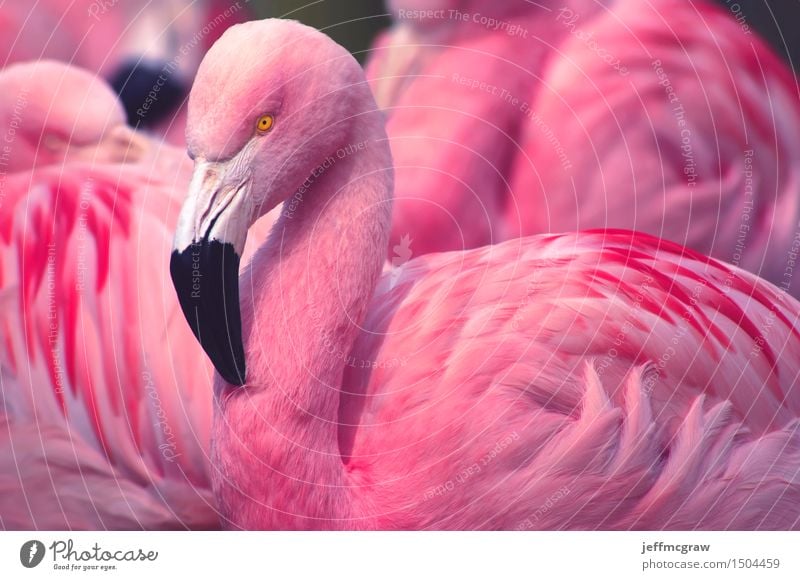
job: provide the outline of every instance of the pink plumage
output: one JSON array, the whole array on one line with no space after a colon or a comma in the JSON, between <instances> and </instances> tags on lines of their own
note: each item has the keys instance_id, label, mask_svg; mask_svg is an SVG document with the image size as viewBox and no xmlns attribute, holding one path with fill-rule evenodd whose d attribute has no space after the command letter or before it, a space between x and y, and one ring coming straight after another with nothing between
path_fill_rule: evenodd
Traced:
<instances>
[{"instance_id":1,"label":"pink plumage","mask_svg":"<svg viewBox=\"0 0 800 580\"><path fill-rule=\"evenodd\" d=\"M391 224L393 169L383 119L354 59L322 34L292 22L265 21L234 27L217 42L202 64L189 102L189 148L196 161L195 176L178 224L171 268L187 319L217 367L212 452L214 493L229 527L284 529L787 529L800 526L800 432L798 301L754 275L650 235L611 230L521 238L481 249L423 256L381 275ZM282 204L282 215L239 280L237 304L220 295L207 303L192 294L190 257L198 251L198 267L215 282L201 284L201 295L238 276L230 258L241 251L248 226L258 215ZM269 132L260 132L256 121L266 114L275 120ZM247 49L260 56L239 62L234 75L232 64Z\"/></svg>"},{"instance_id":2,"label":"pink plumage","mask_svg":"<svg viewBox=\"0 0 800 580\"><path fill-rule=\"evenodd\" d=\"M167 250L176 207L169 184L144 178L139 168L126 169L72 166L15 175L5 183L9 194L4 201L2 279L6 305L3 316L3 409L8 428L3 430L4 462L17 468L3 470L0 514L6 528L96 529L101 528L147 529L215 525L216 515L208 488L207 446L210 405L202 390L209 377L207 365L191 355L196 348L180 323L171 290L163 285ZM41 480L50 471L53 483L42 487Z\"/></svg>"},{"instance_id":3,"label":"pink plumage","mask_svg":"<svg viewBox=\"0 0 800 580\"><path fill-rule=\"evenodd\" d=\"M218 517L210 487L208 455L211 415L210 385L211 367L180 317L177 300L166 279L169 249L180 202L191 178L191 163L183 151L154 141L124 126L124 116L111 88L91 73L52 60L14 65L0 72L0 118L8 129L5 154L0 159L0 288L5 306L0 317L2 378L0 450L0 527L15 529L147 529L210 528L218 526ZM266 216L254 228L267 232L274 217ZM254 248L251 244L243 257L246 264Z\"/></svg>"},{"instance_id":4,"label":"pink plumage","mask_svg":"<svg viewBox=\"0 0 800 580\"><path fill-rule=\"evenodd\" d=\"M89 73L51 62L14 66L0 74L4 95L2 116L10 121L16 111L26 122L11 142L8 159L16 170L2 176L0 285L4 304L1 317L2 405L0 524L3 528L77 529L214 527L218 521L210 490L207 455L211 409L206 391L211 373L176 310L175 296L165 279L168 249L178 210L178 194L189 184L184 153L155 145L127 129L112 91Z\"/></svg>"},{"instance_id":5,"label":"pink plumage","mask_svg":"<svg viewBox=\"0 0 800 580\"><path fill-rule=\"evenodd\" d=\"M396 0L391 3L398 23L376 43L367 71L379 103L388 113L387 127L397 168L395 218L390 244L409 234L415 255L430 251L469 248L522 235L600 227L619 227L648 232L756 272L797 297L800 288L786 272L796 248L800 208L798 184L800 101L792 73L757 36L744 30L725 10L708 1L656 0L573 1L558 3Z\"/></svg>"}]
</instances>

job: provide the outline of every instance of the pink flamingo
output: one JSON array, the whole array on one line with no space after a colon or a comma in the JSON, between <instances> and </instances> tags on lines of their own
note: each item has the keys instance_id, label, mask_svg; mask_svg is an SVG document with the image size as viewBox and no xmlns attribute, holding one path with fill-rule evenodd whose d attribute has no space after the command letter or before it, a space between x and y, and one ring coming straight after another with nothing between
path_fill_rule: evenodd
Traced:
<instances>
[{"instance_id":1,"label":"pink flamingo","mask_svg":"<svg viewBox=\"0 0 800 580\"><path fill-rule=\"evenodd\" d=\"M800 122L798 88L789 70L759 38L744 31L725 9L706 1L574 0L557 4L474 0L395 0L390 3L400 20L377 44L367 74L389 119L387 126L397 167L395 221L390 244L409 234L415 253L477 246L521 235L615 226L647 232L753 271L799 297L800 284L791 285L790 255L795 253L800 219L800 138L794 129ZM436 9L423 18L412 10Z\"/></svg>"},{"instance_id":2,"label":"pink flamingo","mask_svg":"<svg viewBox=\"0 0 800 580\"><path fill-rule=\"evenodd\" d=\"M167 138L171 142L183 144L185 121L182 105L203 54L228 26L249 19L247 4L222 0L178 0L106 2L95 0L40 0L36 3L4 2L0 15L0 65L46 59L60 60L100 74L111 81L120 94L130 121Z\"/></svg>"},{"instance_id":3,"label":"pink flamingo","mask_svg":"<svg viewBox=\"0 0 800 580\"><path fill-rule=\"evenodd\" d=\"M0 260L0 289L8 306L1 317L3 330L0 453L0 491L0 527L18 529L140 529L207 528L219 526L210 486L208 451L212 401L201 393L210 386L211 366L180 318L178 303L166 279L166 264L181 194L188 188L192 168L183 151L155 142L125 126L123 110L109 86L89 72L53 61L14 65L0 72L0 140L7 149L0 150L0 243L5 249ZM269 230L271 216L265 217L255 227ZM245 264L255 247L245 251Z\"/></svg>"},{"instance_id":4,"label":"pink flamingo","mask_svg":"<svg viewBox=\"0 0 800 580\"><path fill-rule=\"evenodd\" d=\"M0 70L0 126L2 147L0 147L0 169L4 175L27 171L44 166L60 165L68 161L80 161L110 163L130 160L141 155L150 148L150 144L125 127L125 116L111 88L92 73L54 61L44 60L31 63L18 63Z\"/></svg>"},{"instance_id":5,"label":"pink flamingo","mask_svg":"<svg viewBox=\"0 0 800 580\"><path fill-rule=\"evenodd\" d=\"M509 238L505 221L508 188L507 179L517 147L515 140L521 125L519 111L502 106L502 98L489 96L460 84L478 81L515 95L525 95L532 82L531 73L542 68L546 55L534 41L510 37L451 15L453 11L470 16L478 12L497 21L529 27L534 8L522 2L479 2L475 0L392 0L388 3L399 23L378 39L368 62L367 74L379 105L388 112L387 129L391 141L396 173L394 220L390 242L392 248L406 238L413 254L477 247Z\"/></svg>"},{"instance_id":6,"label":"pink flamingo","mask_svg":"<svg viewBox=\"0 0 800 580\"><path fill-rule=\"evenodd\" d=\"M477 250L423 256L380 275L391 224L393 166L384 124L360 67L346 51L319 32L294 22L267 20L232 27L211 49L202 63L189 100L188 148L195 161L194 177L177 228L170 271L187 320L217 369L212 443L213 489L228 527L282 529L585 529L672 528L769 529L800 527L800 400L795 389L800 371L799 303L756 276L649 235L611 230L516 239ZM282 203L281 216L238 281L238 262L253 219Z\"/></svg>"},{"instance_id":7,"label":"pink flamingo","mask_svg":"<svg viewBox=\"0 0 800 580\"><path fill-rule=\"evenodd\" d=\"M147 529L216 527L219 523L211 492L207 454L211 414L210 400L201 393L209 386L210 367L180 318L177 301L165 278L166 262L177 217L177 192L186 189L191 166L182 151L156 146L124 126L125 116L112 90L92 74L55 62L41 62L30 65L17 65L0 72L0 129L3 148L0 154L0 286L3 295L0 400L0 527L7 529Z\"/></svg>"}]
</instances>

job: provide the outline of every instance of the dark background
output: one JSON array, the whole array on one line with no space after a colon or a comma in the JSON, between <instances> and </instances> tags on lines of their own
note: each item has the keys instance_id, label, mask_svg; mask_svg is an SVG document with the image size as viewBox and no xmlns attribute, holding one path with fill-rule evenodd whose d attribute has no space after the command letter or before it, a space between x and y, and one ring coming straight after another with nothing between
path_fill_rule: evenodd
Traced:
<instances>
[{"instance_id":1,"label":"dark background","mask_svg":"<svg viewBox=\"0 0 800 580\"><path fill-rule=\"evenodd\" d=\"M746 22L768 39L777 50L781 54L791 61L796 70L800 70L800 0L742 0L727 2L723 0L716 0L721 4L731 7L735 4L741 5L742 13L746 15Z\"/></svg>"},{"instance_id":2,"label":"dark background","mask_svg":"<svg viewBox=\"0 0 800 580\"><path fill-rule=\"evenodd\" d=\"M382 0L324 0L316 2L309 0L250 0L258 17L284 17L296 19L323 30L362 60L375 35L390 22ZM741 11L747 24L767 38L784 58L792 62L796 69L800 70L800 0L715 0L735 13Z\"/></svg>"}]
</instances>

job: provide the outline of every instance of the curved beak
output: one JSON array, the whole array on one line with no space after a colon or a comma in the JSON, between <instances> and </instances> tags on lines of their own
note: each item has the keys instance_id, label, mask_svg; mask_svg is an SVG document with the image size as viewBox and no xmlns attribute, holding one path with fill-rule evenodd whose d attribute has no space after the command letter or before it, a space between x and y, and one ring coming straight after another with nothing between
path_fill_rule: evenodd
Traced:
<instances>
[{"instance_id":1,"label":"curved beak","mask_svg":"<svg viewBox=\"0 0 800 580\"><path fill-rule=\"evenodd\" d=\"M246 375L239 297L238 275L240 261L251 219L247 201L251 184L249 175L235 177L237 165L229 162L211 163L200 160L196 164L188 196L181 211L170 263L171 276L184 314L193 332L218 372L228 383L238 386L245 385Z\"/></svg>"}]
</instances>

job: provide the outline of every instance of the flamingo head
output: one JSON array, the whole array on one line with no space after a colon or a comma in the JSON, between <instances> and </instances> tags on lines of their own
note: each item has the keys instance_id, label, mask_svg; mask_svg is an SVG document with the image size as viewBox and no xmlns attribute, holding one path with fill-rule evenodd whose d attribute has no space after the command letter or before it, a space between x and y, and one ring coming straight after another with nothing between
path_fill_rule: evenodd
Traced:
<instances>
[{"instance_id":1,"label":"flamingo head","mask_svg":"<svg viewBox=\"0 0 800 580\"><path fill-rule=\"evenodd\" d=\"M14 65L0 72L0 94L5 95L0 104L0 146L6 171L25 171L37 166L60 164L67 161L84 161L98 163L133 161L141 151L140 142L135 133L125 125L125 115L114 93L106 83L91 73L69 65L53 61L39 61Z\"/></svg>"},{"instance_id":2,"label":"flamingo head","mask_svg":"<svg viewBox=\"0 0 800 580\"><path fill-rule=\"evenodd\" d=\"M236 25L225 32L203 59L189 97L187 125L188 154L196 162L190 189L179 218L171 261L171 273L182 308L191 328L221 376L231 385L245 384L245 368L239 307L238 280L239 263L249 227L261 216L298 192L324 161L349 142L359 115L379 115L360 66L347 51L319 31L289 20L263 20Z\"/></svg>"}]
</instances>

